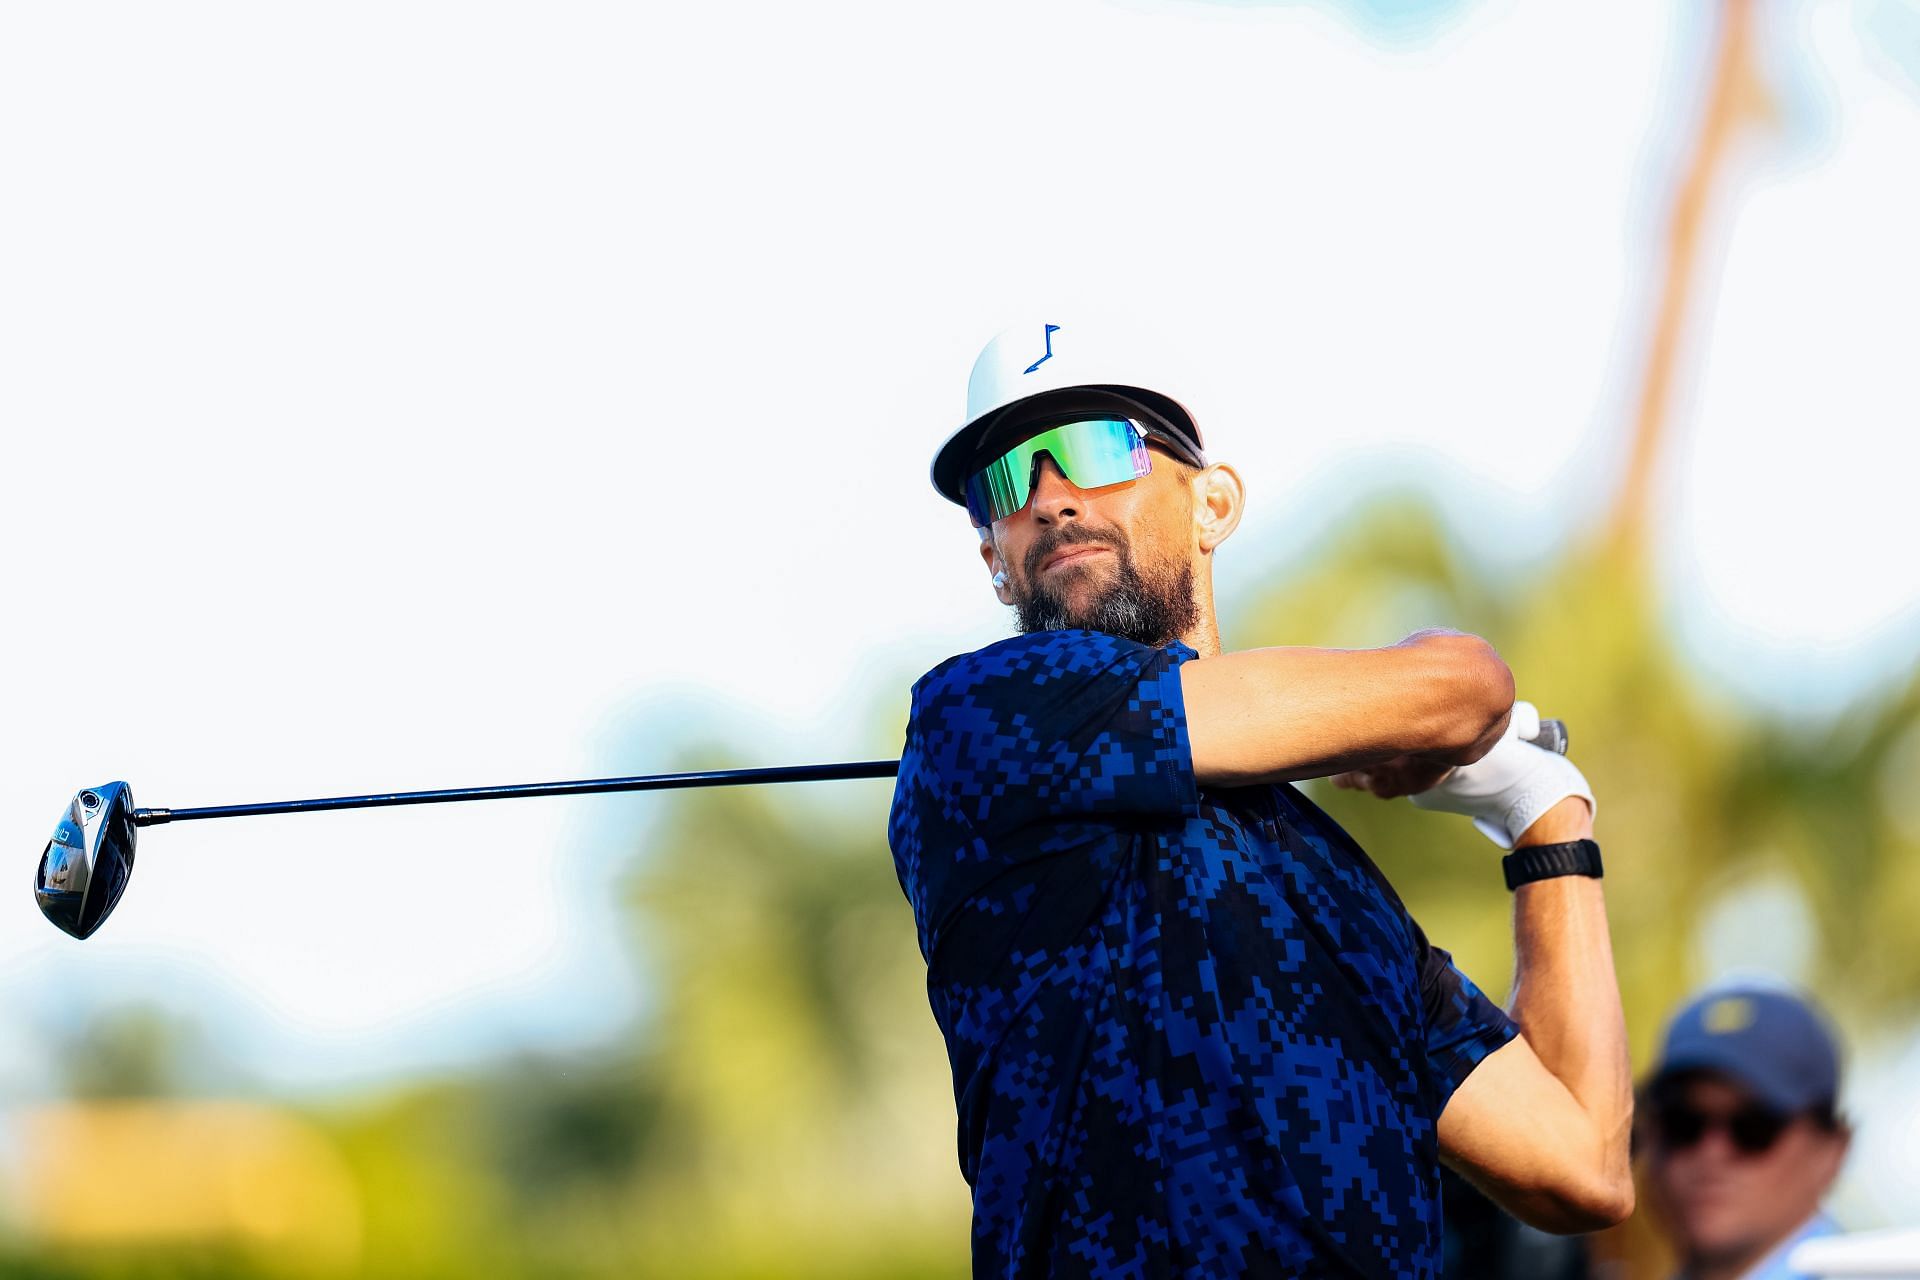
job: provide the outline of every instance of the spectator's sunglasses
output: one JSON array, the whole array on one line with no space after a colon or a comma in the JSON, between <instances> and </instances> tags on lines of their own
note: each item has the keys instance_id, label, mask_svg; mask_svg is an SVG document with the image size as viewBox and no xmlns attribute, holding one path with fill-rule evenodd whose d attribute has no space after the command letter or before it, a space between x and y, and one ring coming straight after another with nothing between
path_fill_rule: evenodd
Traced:
<instances>
[{"instance_id":1,"label":"spectator's sunglasses","mask_svg":"<svg viewBox=\"0 0 1920 1280\"><path fill-rule=\"evenodd\" d=\"M1034 475L1040 454L1050 456L1063 475L1077 488L1087 490L1139 479L1152 471L1146 428L1125 418L1097 418L1056 425L1027 438L971 473L965 481L966 507L974 526L982 528L1023 510L1031 495Z\"/></svg>"},{"instance_id":2,"label":"spectator's sunglasses","mask_svg":"<svg viewBox=\"0 0 1920 1280\"><path fill-rule=\"evenodd\" d=\"M1758 1156L1771 1149L1795 1118L1791 1115L1757 1103L1747 1103L1729 1112L1705 1112L1681 1102L1669 1102L1659 1106L1654 1114L1661 1145L1668 1152L1686 1151L1697 1145L1713 1130L1724 1128L1733 1147L1744 1156Z\"/></svg>"}]
</instances>

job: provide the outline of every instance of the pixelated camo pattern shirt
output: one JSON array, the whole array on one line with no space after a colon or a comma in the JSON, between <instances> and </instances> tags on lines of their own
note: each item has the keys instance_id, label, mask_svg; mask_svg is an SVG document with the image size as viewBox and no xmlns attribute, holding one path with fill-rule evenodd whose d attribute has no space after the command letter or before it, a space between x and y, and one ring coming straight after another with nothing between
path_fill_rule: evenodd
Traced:
<instances>
[{"instance_id":1,"label":"pixelated camo pattern shirt","mask_svg":"<svg viewBox=\"0 0 1920 1280\"><path fill-rule=\"evenodd\" d=\"M933 1011L948 1046L956 1094L961 1169L973 1192L973 1269L979 1277L1436 1277L1442 1248L1436 1119L1450 1094L1482 1058L1515 1035L1513 1022L1427 941L1380 872L1343 830L1291 786L1199 789L1192 771L1179 669L1195 652L1178 644L1160 650L1092 631L1056 631L1017 637L944 662L917 683L888 832L898 874L915 916Z\"/></svg>"}]
</instances>

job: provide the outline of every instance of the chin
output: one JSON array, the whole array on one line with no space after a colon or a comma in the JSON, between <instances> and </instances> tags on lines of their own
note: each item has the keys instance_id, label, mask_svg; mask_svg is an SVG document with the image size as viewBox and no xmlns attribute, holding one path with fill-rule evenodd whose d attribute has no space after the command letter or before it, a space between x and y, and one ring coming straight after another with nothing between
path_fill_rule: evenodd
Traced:
<instances>
[{"instance_id":1,"label":"chin","mask_svg":"<svg viewBox=\"0 0 1920 1280\"><path fill-rule=\"evenodd\" d=\"M1097 612L1105 601L1107 584L1076 570L1053 585L1053 594L1065 613L1077 619L1090 616Z\"/></svg>"},{"instance_id":2,"label":"chin","mask_svg":"<svg viewBox=\"0 0 1920 1280\"><path fill-rule=\"evenodd\" d=\"M1723 1256L1740 1253L1753 1245L1757 1234L1749 1225L1741 1222L1725 1212L1709 1210L1691 1213L1686 1216L1686 1236L1691 1242L1696 1253L1709 1256Z\"/></svg>"},{"instance_id":3,"label":"chin","mask_svg":"<svg viewBox=\"0 0 1920 1280\"><path fill-rule=\"evenodd\" d=\"M1113 556L1095 556L1045 573L1052 589L1057 592L1104 588L1117 573Z\"/></svg>"}]
</instances>

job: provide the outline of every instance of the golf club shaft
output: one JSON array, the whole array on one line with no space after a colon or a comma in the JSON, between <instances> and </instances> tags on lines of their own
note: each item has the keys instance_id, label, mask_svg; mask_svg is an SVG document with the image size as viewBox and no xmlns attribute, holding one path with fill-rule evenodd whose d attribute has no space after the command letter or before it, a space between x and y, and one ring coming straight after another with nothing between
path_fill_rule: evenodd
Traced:
<instances>
[{"instance_id":1,"label":"golf club shaft","mask_svg":"<svg viewBox=\"0 0 1920 1280\"><path fill-rule=\"evenodd\" d=\"M544 796L560 796L736 785L894 777L898 770L898 760L856 762L687 772L627 777L335 797L291 801L179 809L139 808L132 813L134 825L144 827L191 820Z\"/></svg>"},{"instance_id":2,"label":"golf club shaft","mask_svg":"<svg viewBox=\"0 0 1920 1280\"><path fill-rule=\"evenodd\" d=\"M185 809L145 808L133 810L133 824L142 827L192 820L471 801L774 783L882 778L897 776L898 760L873 761L687 772L627 777L364 795ZM1561 720L1542 720L1540 734L1529 740L1544 748L1565 754L1568 736Z\"/></svg>"}]
</instances>

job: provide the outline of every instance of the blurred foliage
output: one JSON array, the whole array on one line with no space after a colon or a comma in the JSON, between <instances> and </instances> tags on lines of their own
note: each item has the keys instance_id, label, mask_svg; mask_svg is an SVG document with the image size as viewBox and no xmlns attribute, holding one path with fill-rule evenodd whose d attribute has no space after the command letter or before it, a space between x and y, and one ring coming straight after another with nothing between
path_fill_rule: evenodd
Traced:
<instances>
[{"instance_id":1,"label":"blurred foliage","mask_svg":"<svg viewBox=\"0 0 1920 1280\"><path fill-rule=\"evenodd\" d=\"M243 1251L220 1246L157 1253L150 1249L103 1250L95 1248L78 1251L0 1249L0 1274L15 1280L232 1280L265 1274Z\"/></svg>"},{"instance_id":2,"label":"blurred foliage","mask_svg":"<svg viewBox=\"0 0 1920 1280\"><path fill-rule=\"evenodd\" d=\"M132 1098L165 1096L182 1092L216 1072L207 1046L195 1027L160 1010L132 1007L95 1020L56 1040L54 1055L58 1073L68 1093L75 1098Z\"/></svg>"},{"instance_id":3,"label":"blurred foliage","mask_svg":"<svg viewBox=\"0 0 1920 1280\"><path fill-rule=\"evenodd\" d=\"M358 1274L370 1277L957 1277L968 1273L967 1192L958 1174L948 1065L924 996L924 967L884 841L885 783L693 792L678 796L623 881L634 963L649 975L657 1001L624 1042L593 1053L523 1058L312 1118L335 1142L359 1194ZM1629 549L1580 548L1525 580L1497 582L1458 551L1424 502L1381 499L1291 570L1257 586L1227 622L1232 644L1382 644L1423 625L1448 624L1496 637L1526 696L1572 725L1573 753L1596 785L1619 965L1637 1059L1645 1065L1667 1010L1698 982L1697 927L1725 894L1759 875L1797 885L1817 926L1814 980L1846 1020L1910 1018L1920 982L1920 939L1904 919L1919 894L1920 682L1885 692L1818 727L1767 720L1717 696L1680 662L1660 628L1647 577ZM1508 904L1491 847L1463 821L1316 785L1311 790L1386 868L1428 930L1493 992L1511 978ZM186 1249L0 1252L7 1276L211 1278L316 1274L313 1267L212 1242ZM134 1016L73 1045L71 1077L82 1097L166 1093L185 1032Z\"/></svg>"},{"instance_id":4,"label":"blurred foliage","mask_svg":"<svg viewBox=\"0 0 1920 1280\"><path fill-rule=\"evenodd\" d=\"M1797 889L1812 918L1813 970L1804 975L1846 1022L1910 1020L1920 999L1920 945L1904 922L1920 888L1920 826L1911 816L1920 787L1920 677L1875 693L1818 725L1768 718L1722 695L1686 667L1659 625L1650 582L1630 545L1584 547L1502 591L1452 547L1430 509L1416 499L1382 500L1296 575L1256 593L1259 603L1234 626L1234 644L1384 644L1419 626L1445 624L1493 637L1515 672L1520 694L1571 725L1572 753L1596 788L1617 961L1638 1061L1647 1061L1668 1011L1701 980L1697 925L1736 888L1764 879ZM1508 923L1491 846L1467 825L1315 783L1311 791L1383 865L1423 922L1492 991L1512 978Z\"/></svg>"}]
</instances>

